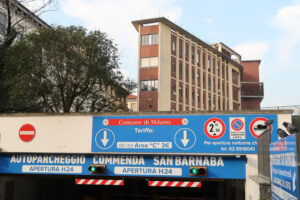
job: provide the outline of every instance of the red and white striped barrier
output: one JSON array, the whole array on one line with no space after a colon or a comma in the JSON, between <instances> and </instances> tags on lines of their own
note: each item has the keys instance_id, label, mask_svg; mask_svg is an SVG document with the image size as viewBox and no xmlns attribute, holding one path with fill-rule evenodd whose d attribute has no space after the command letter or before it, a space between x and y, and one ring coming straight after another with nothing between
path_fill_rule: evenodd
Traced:
<instances>
[{"instance_id":1,"label":"red and white striped barrier","mask_svg":"<svg viewBox=\"0 0 300 200\"><path fill-rule=\"evenodd\" d=\"M201 182L185 181L148 181L148 186L157 187L193 187L193 188L197 187L201 187Z\"/></svg>"},{"instance_id":2,"label":"red and white striped barrier","mask_svg":"<svg viewBox=\"0 0 300 200\"><path fill-rule=\"evenodd\" d=\"M124 185L124 180L120 180L104 179L75 179L75 183L79 185L109 185L120 186Z\"/></svg>"}]
</instances>

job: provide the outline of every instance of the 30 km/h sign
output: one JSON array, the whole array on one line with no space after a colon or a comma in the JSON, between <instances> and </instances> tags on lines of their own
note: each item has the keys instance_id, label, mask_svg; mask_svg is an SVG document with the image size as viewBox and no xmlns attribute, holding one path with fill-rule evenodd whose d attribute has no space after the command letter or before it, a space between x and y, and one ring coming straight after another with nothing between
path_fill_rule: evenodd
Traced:
<instances>
[{"instance_id":1,"label":"30 km/h sign","mask_svg":"<svg viewBox=\"0 0 300 200\"><path fill-rule=\"evenodd\" d=\"M34 127L30 124L26 124L22 126L19 130L19 136L21 140L25 142L29 142L32 141L35 136L36 131Z\"/></svg>"}]
</instances>

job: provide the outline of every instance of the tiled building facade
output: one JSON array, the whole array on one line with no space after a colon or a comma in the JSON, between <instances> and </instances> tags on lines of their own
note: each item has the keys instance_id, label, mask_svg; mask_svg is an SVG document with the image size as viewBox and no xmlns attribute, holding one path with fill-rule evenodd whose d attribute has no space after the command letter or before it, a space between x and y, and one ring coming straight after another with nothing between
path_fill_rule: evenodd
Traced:
<instances>
[{"instance_id":1,"label":"tiled building facade","mask_svg":"<svg viewBox=\"0 0 300 200\"><path fill-rule=\"evenodd\" d=\"M185 111L208 110L224 110L241 109L241 76L243 68L240 63L241 56L222 43L211 45L207 44L170 21L164 18L155 18L153 19L141 20L132 22L139 34L139 71L138 75L139 87L138 93L139 101L139 111Z\"/></svg>"}]
</instances>

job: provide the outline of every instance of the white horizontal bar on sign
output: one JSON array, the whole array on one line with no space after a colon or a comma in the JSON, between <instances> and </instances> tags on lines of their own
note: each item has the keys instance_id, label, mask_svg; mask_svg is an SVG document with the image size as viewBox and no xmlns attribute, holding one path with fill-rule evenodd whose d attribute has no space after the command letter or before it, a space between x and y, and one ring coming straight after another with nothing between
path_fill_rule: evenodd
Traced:
<instances>
[{"instance_id":1,"label":"white horizontal bar on sign","mask_svg":"<svg viewBox=\"0 0 300 200\"><path fill-rule=\"evenodd\" d=\"M172 142L117 142L117 148L120 149L172 149Z\"/></svg>"},{"instance_id":2,"label":"white horizontal bar on sign","mask_svg":"<svg viewBox=\"0 0 300 200\"><path fill-rule=\"evenodd\" d=\"M109 185L120 186L124 185L124 180L105 179L75 179L75 183L79 185Z\"/></svg>"},{"instance_id":3,"label":"white horizontal bar on sign","mask_svg":"<svg viewBox=\"0 0 300 200\"><path fill-rule=\"evenodd\" d=\"M22 135L33 135L36 133L33 131L20 131L19 134Z\"/></svg>"},{"instance_id":4,"label":"white horizontal bar on sign","mask_svg":"<svg viewBox=\"0 0 300 200\"><path fill-rule=\"evenodd\" d=\"M120 175L150 175L169 176L181 176L182 174L182 169L180 168L172 168L154 167L120 167L118 166L114 168L114 173Z\"/></svg>"},{"instance_id":5,"label":"white horizontal bar on sign","mask_svg":"<svg viewBox=\"0 0 300 200\"><path fill-rule=\"evenodd\" d=\"M187 181L148 181L148 186L155 187L190 187L192 188L201 187L201 182Z\"/></svg>"},{"instance_id":6,"label":"white horizontal bar on sign","mask_svg":"<svg viewBox=\"0 0 300 200\"><path fill-rule=\"evenodd\" d=\"M67 174L82 173L82 166L75 166L53 165L23 165L22 168L22 172L27 173L41 173L58 174Z\"/></svg>"}]
</instances>

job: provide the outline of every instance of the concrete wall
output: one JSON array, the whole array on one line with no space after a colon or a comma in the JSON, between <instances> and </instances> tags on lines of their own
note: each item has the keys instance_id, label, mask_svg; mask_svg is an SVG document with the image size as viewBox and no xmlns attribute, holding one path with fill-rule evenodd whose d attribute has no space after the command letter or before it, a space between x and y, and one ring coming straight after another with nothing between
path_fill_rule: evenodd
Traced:
<instances>
[{"instance_id":1,"label":"concrete wall","mask_svg":"<svg viewBox=\"0 0 300 200\"><path fill-rule=\"evenodd\" d=\"M171 102L170 104L171 96L171 75L170 77L171 71L171 31L169 27L162 23L160 23L159 26L159 31L160 29L159 36L159 64L158 69L159 67L158 96L158 111L170 111L171 109Z\"/></svg>"}]
</instances>

